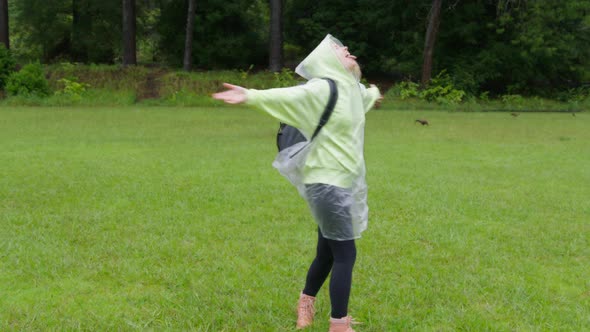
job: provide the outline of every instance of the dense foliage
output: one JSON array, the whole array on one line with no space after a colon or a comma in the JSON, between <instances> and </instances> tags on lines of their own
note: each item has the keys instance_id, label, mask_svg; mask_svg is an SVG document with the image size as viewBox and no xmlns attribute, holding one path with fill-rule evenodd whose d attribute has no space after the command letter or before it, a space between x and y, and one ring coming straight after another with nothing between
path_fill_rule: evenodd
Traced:
<instances>
[{"instance_id":1,"label":"dense foliage","mask_svg":"<svg viewBox=\"0 0 590 332\"><path fill-rule=\"evenodd\" d=\"M14 69L15 63L10 51L4 47L4 44L0 44L0 89L4 87L8 78Z\"/></svg>"},{"instance_id":2,"label":"dense foliage","mask_svg":"<svg viewBox=\"0 0 590 332\"><path fill-rule=\"evenodd\" d=\"M195 68L209 69L230 68L246 68L253 63L261 65L267 61L266 27L261 19L256 6L249 0L218 1L207 0L203 1L197 1L193 45L193 64ZM186 6L185 1L164 1L161 7L157 29L159 36L159 51L167 63L180 67L182 63L185 36Z\"/></svg>"},{"instance_id":3,"label":"dense foliage","mask_svg":"<svg viewBox=\"0 0 590 332\"><path fill-rule=\"evenodd\" d=\"M6 91L11 95L25 95L46 96L51 93L47 79L45 78L45 74L40 63L32 63L24 66L20 71L12 73L8 78L6 85Z\"/></svg>"},{"instance_id":4,"label":"dense foliage","mask_svg":"<svg viewBox=\"0 0 590 332\"><path fill-rule=\"evenodd\" d=\"M443 71L449 75L454 87L470 95L493 94L550 95L580 87L590 81L590 0L455 0L444 1L440 27L436 41L433 76ZM343 40L358 57L366 75L391 81L410 80L420 77L424 46L424 36L432 0L393 1L385 0L284 0L283 27L286 66L292 67L328 32ZM45 63L70 61L86 63L121 63L121 1L77 0L11 0L9 9L12 49L19 62L40 60ZM231 2L218 0L198 0L196 4L193 51L193 67L199 70L222 69L265 69L268 64L269 15L268 0L236 0ZM137 1L137 26L138 58L141 63L155 63L180 67L182 63L187 6L186 1L164 0Z\"/></svg>"}]
</instances>

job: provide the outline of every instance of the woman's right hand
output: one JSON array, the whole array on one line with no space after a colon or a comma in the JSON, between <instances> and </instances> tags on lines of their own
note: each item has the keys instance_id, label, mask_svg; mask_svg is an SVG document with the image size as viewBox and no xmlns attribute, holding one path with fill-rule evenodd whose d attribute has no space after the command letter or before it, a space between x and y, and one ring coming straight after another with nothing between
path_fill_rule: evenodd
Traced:
<instances>
[{"instance_id":1,"label":"woman's right hand","mask_svg":"<svg viewBox=\"0 0 590 332\"><path fill-rule=\"evenodd\" d=\"M247 101L247 96L245 88L227 83L223 83L223 85L227 90L212 95L213 99L221 100L227 103L232 104L238 104L243 103Z\"/></svg>"},{"instance_id":2,"label":"woman's right hand","mask_svg":"<svg viewBox=\"0 0 590 332\"><path fill-rule=\"evenodd\" d=\"M380 108L382 101L384 98L384 96L380 94L377 100L375 102L373 106L376 109ZM370 88L379 88L376 85L372 84L370 84Z\"/></svg>"}]
</instances>

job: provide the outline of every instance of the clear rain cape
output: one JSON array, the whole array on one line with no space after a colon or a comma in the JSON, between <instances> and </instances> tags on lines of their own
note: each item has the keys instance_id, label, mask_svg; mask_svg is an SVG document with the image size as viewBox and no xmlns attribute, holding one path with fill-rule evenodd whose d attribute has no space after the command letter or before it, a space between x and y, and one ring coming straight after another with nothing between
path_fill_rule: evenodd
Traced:
<instances>
[{"instance_id":1,"label":"clear rain cape","mask_svg":"<svg viewBox=\"0 0 590 332\"><path fill-rule=\"evenodd\" d=\"M308 158L315 158L314 153L318 153L317 145L322 143L322 139L315 139L311 142L301 142L279 152L272 165L296 187L300 195L309 203L317 198L309 196L324 195L321 191L312 192L306 189L306 184L317 183L347 183L343 188L350 192L349 199L336 198L332 204L339 204L348 211L352 220L354 238L359 238L362 231L367 228L368 215L367 190L362 144L357 147L356 151L352 151L360 161L353 171L342 172L338 174L338 179L333 181L329 177L322 181L310 181L306 173L310 168L308 164ZM351 73L347 71L336 57L333 45L343 46L338 40L329 34L302 62L296 69L297 73L307 79L326 77L334 79L339 83L339 99L344 97L346 101L351 100L355 102L343 102L343 104L355 105L358 112L362 112L362 130L354 131L354 141L364 142L364 110L358 82ZM325 129L330 126L334 127L339 125L333 116L317 137L331 134ZM315 219L321 227L322 220L314 215ZM342 182L342 173L347 178ZM351 240L347 239L332 238L336 240Z\"/></svg>"},{"instance_id":2,"label":"clear rain cape","mask_svg":"<svg viewBox=\"0 0 590 332\"><path fill-rule=\"evenodd\" d=\"M303 173L307 157L315 142L300 142L278 153L272 165L288 180L296 187L300 195L309 203L317 200L317 196L324 196L324 192L316 190L314 191L306 190ZM351 195L344 199L341 197L333 197L332 205L340 205L343 209L347 209L351 219L352 223L354 238L359 238L361 233L367 228L368 218L367 189L367 185L365 179L365 171L363 166L363 172L356 177L350 189ZM324 234L324 236L336 240L352 240L349 238L338 238L330 234ZM317 223L321 226L323 222L314 214Z\"/></svg>"}]
</instances>

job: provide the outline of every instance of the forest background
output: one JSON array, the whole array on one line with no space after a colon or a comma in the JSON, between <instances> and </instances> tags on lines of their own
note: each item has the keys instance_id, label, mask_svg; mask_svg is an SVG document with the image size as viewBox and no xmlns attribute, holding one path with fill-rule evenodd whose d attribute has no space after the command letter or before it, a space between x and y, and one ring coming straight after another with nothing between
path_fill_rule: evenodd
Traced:
<instances>
[{"instance_id":1,"label":"forest background","mask_svg":"<svg viewBox=\"0 0 590 332\"><path fill-rule=\"evenodd\" d=\"M374 0L321 1L301 0L235 0L230 2L218 0L133 0L111 1L87 0L0 0L0 41L11 50L0 50L0 86L5 89L3 104L48 104L105 103L124 104L144 101L155 103L196 105L214 103L205 99L224 79L260 88L291 85L298 81L291 69L329 32L341 39L359 59L368 82L377 82L390 101L403 101L406 108L448 107L471 109L476 105L499 101L493 108L578 111L588 107L590 86L590 0L555 1L551 0L428 0L396 1ZM39 74L49 80L37 83ZM409 101L425 101L414 105Z\"/></svg>"}]
</instances>

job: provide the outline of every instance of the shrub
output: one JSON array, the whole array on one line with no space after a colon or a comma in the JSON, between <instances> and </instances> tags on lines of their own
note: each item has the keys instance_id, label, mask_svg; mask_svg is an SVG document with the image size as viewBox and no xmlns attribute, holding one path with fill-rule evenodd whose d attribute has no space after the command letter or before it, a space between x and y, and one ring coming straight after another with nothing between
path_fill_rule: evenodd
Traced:
<instances>
[{"instance_id":1,"label":"shrub","mask_svg":"<svg viewBox=\"0 0 590 332\"><path fill-rule=\"evenodd\" d=\"M273 73L275 80L276 87L288 87L292 86L297 85L298 82L294 75L294 72L288 68L283 68L281 72L275 72Z\"/></svg>"},{"instance_id":2,"label":"shrub","mask_svg":"<svg viewBox=\"0 0 590 332\"><path fill-rule=\"evenodd\" d=\"M520 110L524 109L525 102L525 98L518 94L510 94L506 95L501 95L501 100L505 105L510 107L511 109Z\"/></svg>"},{"instance_id":3,"label":"shrub","mask_svg":"<svg viewBox=\"0 0 590 332\"><path fill-rule=\"evenodd\" d=\"M410 98L421 98L420 90L420 86L417 83L409 81L404 81L399 84L398 89L400 99L404 100Z\"/></svg>"},{"instance_id":4,"label":"shrub","mask_svg":"<svg viewBox=\"0 0 590 332\"><path fill-rule=\"evenodd\" d=\"M7 80L10 75L14 70L15 63L10 51L5 48L4 44L0 43L0 89L4 88Z\"/></svg>"},{"instance_id":5,"label":"shrub","mask_svg":"<svg viewBox=\"0 0 590 332\"><path fill-rule=\"evenodd\" d=\"M451 78L443 69L436 77L431 79L431 83L429 84L427 88L422 91L422 98L428 101L434 101L440 104L451 105L460 103L465 95L464 91L456 88L453 83Z\"/></svg>"},{"instance_id":6,"label":"shrub","mask_svg":"<svg viewBox=\"0 0 590 332\"><path fill-rule=\"evenodd\" d=\"M82 97L89 85L84 83L80 83L74 78L70 79L66 78L62 78L57 82L63 84L63 89L56 92L56 95L61 96L68 98L73 101L81 101Z\"/></svg>"},{"instance_id":7,"label":"shrub","mask_svg":"<svg viewBox=\"0 0 590 332\"><path fill-rule=\"evenodd\" d=\"M583 101L590 97L590 84L585 86L581 86L576 88L572 88L562 92L557 95L557 99L561 101L566 102L578 103Z\"/></svg>"},{"instance_id":8,"label":"shrub","mask_svg":"<svg viewBox=\"0 0 590 332\"><path fill-rule=\"evenodd\" d=\"M419 84L411 81L404 81L396 85L389 94L398 97L402 100L413 98L415 98L444 105L454 105L462 102L466 94L463 90L457 89L454 85L449 75L444 70L432 79L429 85L425 88L421 89Z\"/></svg>"},{"instance_id":9,"label":"shrub","mask_svg":"<svg viewBox=\"0 0 590 332\"><path fill-rule=\"evenodd\" d=\"M9 77L6 86L6 91L11 95L21 95L28 96L26 95L48 96L50 91L47 79L45 78L43 69L40 63L32 63L24 66L20 71L12 73Z\"/></svg>"}]
</instances>

